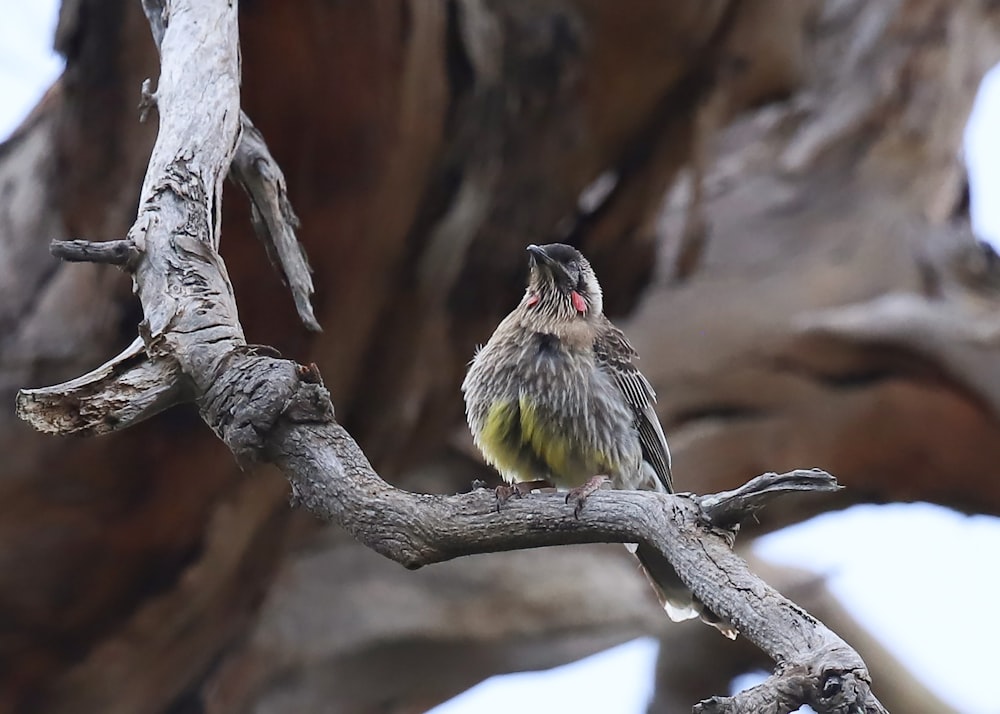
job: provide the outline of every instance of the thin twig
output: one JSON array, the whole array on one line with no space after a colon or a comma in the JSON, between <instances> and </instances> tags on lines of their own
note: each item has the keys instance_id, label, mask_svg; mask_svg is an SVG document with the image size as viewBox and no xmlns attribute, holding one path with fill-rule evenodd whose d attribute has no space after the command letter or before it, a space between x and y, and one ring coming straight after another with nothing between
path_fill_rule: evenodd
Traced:
<instances>
[{"instance_id":1,"label":"thin twig","mask_svg":"<svg viewBox=\"0 0 1000 714\"><path fill-rule=\"evenodd\" d=\"M50 245L50 251L53 256L69 262L86 262L110 264L128 267L134 265L139 256L140 252L133 241L125 239L102 242L95 242L84 240L53 241Z\"/></svg>"},{"instance_id":2,"label":"thin twig","mask_svg":"<svg viewBox=\"0 0 1000 714\"><path fill-rule=\"evenodd\" d=\"M304 248L295 235L300 222L288 198L285 178L277 162L270 153L263 137L245 113L241 112L242 135L230 171L230 177L244 188L251 202L251 221L256 234L262 243L273 267L278 271L292 294L300 320L310 330L320 332L321 328L315 317L311 303L311 297L314 291L310 268Z\"/></svg>"},{"instance_id":3,"label":"thin twig","mask_svg":"<svg viewBox=\"0 0 1000 714\"><path fill-rule=\"evenodd\" d=\"M784 474L766 473L752 479L737 489L714 494L696 497L706 519L713 526L725 529L733 528L749 518L758 510L762 508L778 494L800 491L834 492L842 488L830 474L820 469L799 469Z\"/></svg>"}]
</instances>

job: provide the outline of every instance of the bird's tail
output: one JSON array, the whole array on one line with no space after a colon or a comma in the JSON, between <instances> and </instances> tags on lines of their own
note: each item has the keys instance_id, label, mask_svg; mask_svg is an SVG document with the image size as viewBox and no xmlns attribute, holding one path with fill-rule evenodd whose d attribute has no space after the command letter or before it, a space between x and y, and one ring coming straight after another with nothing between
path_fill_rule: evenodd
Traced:
<instances>
[{"instance_id":1,"label":"bird's tail","mask_svg":"<svg viewBox=\"0 0 1000 714\"><path fill-rule=\"evenodd\" d=\"M718 616L696 598L692 592L682 582L672 564L657 551L644 545L626 544L629 550L634 553L642 569L657 595L660 603L672 621L679 622L697 617L707 624L714 626L727 638L735 640L738 633L733 626Z\"/></svg>"}]
</instances>

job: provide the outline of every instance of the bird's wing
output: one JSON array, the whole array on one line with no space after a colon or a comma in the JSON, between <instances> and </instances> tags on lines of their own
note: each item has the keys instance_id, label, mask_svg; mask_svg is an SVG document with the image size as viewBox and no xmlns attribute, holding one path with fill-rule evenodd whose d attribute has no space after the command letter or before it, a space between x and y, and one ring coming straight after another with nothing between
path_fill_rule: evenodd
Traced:
<instances>
[{"instance_id":1,"label":"bird's wing","mask_svg":"<svg viewBox=\"0 0 1000 714\"><path fill-rule=\"evenodd\" d=\"M654 408L656 399L655 392L647 379L635 366L634 361L638 356L625 335L608 321L595 341L594 350L598 361L611 373L614 382L625 398L633 413L644 459L650 463L659 479L668 492L673 492L670 454L665 436Z\"/></svg>"}]
</instances>

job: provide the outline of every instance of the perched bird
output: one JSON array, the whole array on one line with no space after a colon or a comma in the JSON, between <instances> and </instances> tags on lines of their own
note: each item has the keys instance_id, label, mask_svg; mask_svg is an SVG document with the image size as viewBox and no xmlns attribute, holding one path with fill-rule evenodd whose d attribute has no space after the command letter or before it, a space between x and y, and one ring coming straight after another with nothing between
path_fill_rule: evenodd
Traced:
<instances>
[{"instance_id":1,"label":"perched bird","mask_svg":"<svg viewBox=\"0 0 1000 714\"><path fill-rule=\"evenodd\" d=\"M654 407L655 391L633 362L639 357L623 333L604 316L601 287L587 259L573 247L564 244L528 245L530 271L526 292L517 307L499 324L489 341L477 351L462 386L468 423L475 442L485 457L515 489L545 481L570 492L580 509L587 496L608 479L615 488L672 492L671 456ZM735 632L697 601L680 580L671 564L657 552L640 546L635 552L669 616L677 621L700 616L731 637Z\"/></svg>"}]
</instances>

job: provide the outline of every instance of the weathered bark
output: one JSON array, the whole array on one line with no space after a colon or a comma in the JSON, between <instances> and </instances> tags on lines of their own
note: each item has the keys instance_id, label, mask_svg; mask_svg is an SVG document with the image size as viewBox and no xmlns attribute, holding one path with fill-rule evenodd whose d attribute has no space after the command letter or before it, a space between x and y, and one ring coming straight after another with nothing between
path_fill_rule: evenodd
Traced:
<instances>
[{"instance_id":1,"label":"weathered bark","mask_svg":"<svg viewBox=\"0 0 1000 714\"><path fill-rule=\"evenodd\" d=\"M341 417L381 469L409 488L440 492L466 489L470 470L457 390L465 360L519 293L522 245L570 232L592 258L618 313L643 300L628 328L659 391L681 486L704 492L734 485L751 473L805 463L826 466L850 486L843 499L922 499L998 513L1000 496L992 479L997 420L975 359L992 360L988 318L975 314L970 294L989 304L989 270L960 282L935 246L964 214L962 172L954 157L977 80L998 55L992 5L938 1L795 3L634 3L627 14L602 2L420 2L252 3L243 9L244 104L284 168L313 266L321 337L308 337L250 233L245 204L234 195L225 205L227 264L249 336L321 368ZM291 571L301 559L284 551L308 538L312 525L287 510L282 482L272 473L241 474L190 414L171 412L128 434L95 441L58 440L33 434L0 413L0 445L9 458L0 483L0 590L2 701L10 710L92 672L145 664L115 659L116 647L129 642L160 664L149 702L205 697L230 664L253 659L238 643L282 560ZM17 387L51 383L85 371L128 344L138 319L124 277L112 267L58 265L46 253L51 238L125 236L156 126L134 121L140 81L155 74L155 50L134 2L68 2L58 38L69 59L66 74L22 132L0 150L3 180L0 381L9 400ZM966 338L951 341L843 326L809 313L893 292L910 291ZM521 626L505 620L490 638L459 624L395 643L383 630L359 634L353 652L369 651L377 639L387 659L404 648L461 641L445 661L452 672L521 635ZM626 637L657 613L625 597L603 609L581 609L579 629ZM537 587L561 601L582 596L558 570L509 564L510 604ZM532 662L551 663L590 651L567 626L537 619ZM692 163L706 175L699 212L677 191L664 207L662 193ZM598 210L578 211L579 193L605 170L620 181ZM295 666L261 666L256 681L308 696L310 678L296 690ZM496 595L485 580L470 588L468 619L487 616ZM820 506L815 501L764 513L765 526L801 516ZM934 303L921 300L928 276L940 287ZM352 681L381 678L376 659ZM670 281L678 251L687 282ZM750 115L741 110L778 98Z\"/></svg>"},{"instance_id":2,"label":"weathered bark","mask_svg":"<svg viewBox=\"0 0 1000 714\"><path fill-rule=\"evenodd\" d=\"M815 63L808 83L793 98L744 116L720 139L718 157L705 176L710 231L700 271L685 283L669 280L669 266L629 325L657 388L670 397L664 408L680 472L700 475L697 484L678 477L682 487L718 488L763 463L815 463L830 467L849 487L846 493L881 500L925 499L964 509L1000 513L1000 490L989 476L997 453L996 322L996 269L982 261L969 233L964 172L958 158L965 121L980 77L997 58L998 36L991 6L905 3L825 3L808 33ZM665 208L668 234L678 234L685 192L677 191ZM777 510L764 519L781 519Z\"/></svg>"},{"instance_id":3,"label":"weathered bark","mask_svg":"<svg viewBox=\"0 0 1000 714\"><path fill-rule=\"evenodd\" d=\"M776 566L750 553L742 553L752 570L785 595L825 623L864 653L882 702L889 711L911 714L958 714L956 709L944 701L908 672L896 656L857 622L829 590L822 576L797 569ZM656 674L658 685L649 712L684 712L690 701L686 696L706 697L729 686L736 676L749 672L767 670L770 664L758 649L743 638L731 643L716 637L706 637L700 628L671 627L663 630Z\"/></svg>"}]
</instances>

